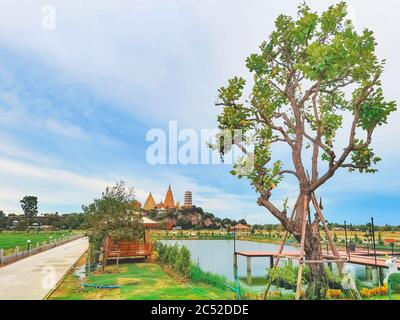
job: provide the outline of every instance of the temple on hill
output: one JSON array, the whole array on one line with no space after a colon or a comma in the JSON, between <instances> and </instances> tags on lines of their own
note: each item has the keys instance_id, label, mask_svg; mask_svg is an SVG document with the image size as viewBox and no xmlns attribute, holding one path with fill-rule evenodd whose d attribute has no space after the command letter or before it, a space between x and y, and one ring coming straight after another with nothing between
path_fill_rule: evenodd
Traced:
<instances>
[{"instance_id":1,"label":"temple on hill","mask_svg":"<svg viewBox=\"0 0 400 320\"><path fill-rule=\"evenodd\" d=\"M157 210L170 209L175 210L177 207L174 202L174 200L171 185L169 185L164 201L165 202L161 201L161 202L156 204L151 192L150 193L147 198L143 208L146 212L146 210L150 210L159 209Z\"/></svg>"}]
</instances>

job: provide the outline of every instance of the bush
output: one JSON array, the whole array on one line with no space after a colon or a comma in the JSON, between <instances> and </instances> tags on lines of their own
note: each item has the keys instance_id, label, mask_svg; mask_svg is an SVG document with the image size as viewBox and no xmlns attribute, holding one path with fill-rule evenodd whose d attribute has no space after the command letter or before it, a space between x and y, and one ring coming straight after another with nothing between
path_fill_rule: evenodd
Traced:
<instances>
[{"instance_id":1,"label":"bush","mask_svg":"<svg viewBox=\"0 0 400 320\"><path fill-rule=\"evenodd\" d=\"M189 271L191 263L191 256L190 252L187 248L183 246L179 251L178 257L177 258L175 262L175 270L181 274L182 275L187 276L189 273Z\"/></svg>"},{"instance_id":2,"label":"bush","mask_svg":"<svg viewBox=\"0 0 400 320\"><path fill-rule=\"evenodd\" d=\"M191 262L191 255L189 250L185 246L179 247L176 242L174 246L170 246L160 243L156 243L155 248L157 255L157 260L171 267L175 271L181 275L187 277L194 282L201 282L209 284L221 289L227 289L227 280L225 277L215 274L203 271L199 266L195 265Z\"/></svg>"},{"instance_id":3,"label":"bush","mask_svg":"<svg viewBox=\"0 0 400 320\"><path fill-rule=\"evenodd\" d=\"M175 271L184 276L188 276L191 263L191 256L190 252L185 246L179 247L176 242L175 245L171 246L166 245L159 242L156 242L155 249L157 253L157 260L171 267Z\"/></svg>"},{"instance_id":4,"label":"bush","mask_svg":"<svg viewBox=\"0 0 400 320\"><path fill-rule=\"evenodd\" d=\"M157 260L161 261L161 262L165 263L166 259L166 245L163 244L159 242L156 245L155 249L157 253Z\"/></svg>"},{"instance_id":5,"label":"bush","mask_svg":"<svg viewBox=\"0 0 400 320\"><path fill-rule=\"evenodd\" d=\"M395 293L400 293L400 273L394 273L390 275L388 279L389 280L391 284L392 290Z\"/></svg>"},{"instance_id":6,"label":"bush","mask_svg":"<svg viewBox=\"0 0 400 320\"><path fill-rule=\"evenodd\" d=\"M167 264L171 266L174 270L175 262L177 259L179 252L179 247L177 243L176 243L172 246L168 247L168 251Z\"/></svg>"},{"instance_id":7,"label":"bush","mask_svg":"<svg viewBox=\"0 0 400 320\"><path fill-rule=\"evenodd\" d=\"M329 268L325 268L326 278L328 282L328 285L330 289L340 289L342 288L341 283L342 279L340 275L335 273Z\"/></svg>"},{"instance_id":8,"label":"bush","mask_svg":"<svg viewBox=\"0 0 400 320\"><path fill-rule=\"evenodd\" d=\"M267 277L271 280L273 285L287 289L291 289L296 290L297 280L298 268L287 262L284 265L276 268L269 269ZM328 285L330 289L341 289L341 277L328 268L325 268L326 278ZM311 277L310 268L306 265L303 269L303 275L302 280L306 283L311 283Z\"/></svg>"},{"instance_id":9,"label":"bush","mask_svg":"<svg viewBox=\"0 0 400 320\"><path fill-rule=\"evenodd\" d=\"M297 278L298 268L287 262L282 266L270 269L267 277L273 282L271 283L278 287L283 287L287 289L296 289Z\"/></svg>"}]
</instances>

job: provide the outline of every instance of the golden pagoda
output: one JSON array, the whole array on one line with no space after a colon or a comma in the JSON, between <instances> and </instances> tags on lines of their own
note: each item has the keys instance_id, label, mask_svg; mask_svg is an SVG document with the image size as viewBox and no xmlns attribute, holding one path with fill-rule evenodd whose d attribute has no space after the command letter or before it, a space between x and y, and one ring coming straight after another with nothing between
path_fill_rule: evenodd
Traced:
<instances>
[{"instance_id":1,"label":"golden pagoda","mask_svg":"<svg viewBox=\"0 0 400 320\"><path fill-rule=\"evenodd\" d=\"M172 192L171 185L169 185L164 202L164 208L169 209L175 209L175 206Z\"/></svg>"},{"instance_id":2,"label":"golden pagoda","mask_svg":"<svg viewBox=\"0 0 400 320\"><path fill-rule=\"evenodd\" d=\"M164 205L162 201L156 205L157 209L164 209Z\"/></svg>"},{"instance_id":3,"label":"golden pagoda","mask_svg":"<svg viewBox=\"0 0 400 320\"><path fill-rule=\"evenodd\" d=\"M156 204L152 195L150 191L150 193L149 196L148 196L144 205L144 210L151 210L156 209Z\"/></svg>"}]
</instances>

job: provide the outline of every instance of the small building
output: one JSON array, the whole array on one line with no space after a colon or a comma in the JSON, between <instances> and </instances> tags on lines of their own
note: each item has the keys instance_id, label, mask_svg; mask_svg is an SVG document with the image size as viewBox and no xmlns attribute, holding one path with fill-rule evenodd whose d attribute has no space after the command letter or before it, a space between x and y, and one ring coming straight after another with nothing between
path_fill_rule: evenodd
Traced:
<instances>
[{"instance_id":1,"label":"small building","mask_svg":"<svg viewBox=\"0 0 400 320\"><path fill-rule=\"evenodd\" d=\"M40 228L41 230L46 231L52 231L54 229L53 226L49 225L42 225Z\"/></svg>"},{"instance_id":2,"label":"small building","mask_svg":"<svg viewBox=\"0 0 400 320\"><path fill-rule=\"evenodd\" d=\"M241 232L246 232L251 230L250 226L244 224L238 223L240 224L236 224L233 228L234 231Z\"/></svg>"},{"instance_id":3,"label":"small building","mask_svg":"<svg viewBox=\"0 0 400 320\"><path fill-rule=\"evenodd\" d=\"M151 241L150 234L150 230L158 228L158 223L146 217L142 217L142 221L144 226L144 242L126 241L114 241L111 236L106 237L103 244L103 251L104 255L103 262L104 267L108 259L117 259L118 262L120 258L151 257L153 249L153 245Z\"/></svg>"}]
</instances>

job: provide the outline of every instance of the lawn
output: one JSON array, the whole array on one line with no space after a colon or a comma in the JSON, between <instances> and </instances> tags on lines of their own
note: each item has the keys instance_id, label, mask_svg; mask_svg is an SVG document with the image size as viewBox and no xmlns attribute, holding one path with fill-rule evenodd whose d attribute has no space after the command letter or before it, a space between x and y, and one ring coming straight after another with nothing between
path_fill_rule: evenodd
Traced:
<instances>
[{"instance_id":1,"label":"lawn","mask_svg":"<svg viewBox=\"0 0 400 320\"><path fill-rule=\"evenodd\" d=\"M93 273L83 280L73 273L69 274L55 291L48 299L57 300L152 300L161 299L184 300L217 299L234 299L234 293L228 289L224 290L207 284L199 283L192 283L181 278L182 277L167 274L160 265L156 263L139 262L133 263L120 264L119 267L112 266L108 266L104 272ZM122 288L110 289L83 288L80 283L86 283L100 285L120 285Z\"/></svg>"},{"instance_id":2,"label":"lawn","mask_svg":"<svg viewBox=\"0 0 400 320\"><path fill-rule=\"evenodd\" d=\"M64 235L69 235L71 232L67 231L41 232L32 231L28 233L26 232L4 232L0 233L0 248L5 249L5 254L13 252L15 247L18 246L20 247L20 250L25 250L27 246L27 240L31 240L31 246L36 248L36 243L40 242L42 245L44 241L49 241L49 237L51 236L52 240L61 238Z\"/></svg>"}]
</instances>

